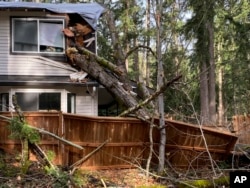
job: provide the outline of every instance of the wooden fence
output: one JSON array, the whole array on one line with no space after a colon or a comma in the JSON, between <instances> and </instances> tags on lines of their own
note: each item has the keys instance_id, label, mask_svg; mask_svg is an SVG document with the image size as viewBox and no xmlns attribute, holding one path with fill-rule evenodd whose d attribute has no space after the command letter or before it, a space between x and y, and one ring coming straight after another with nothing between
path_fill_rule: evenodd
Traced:
<instances>
[{"instance_id":1,"label":"wooden fence","mask_svg":"<svg viewBox=\"0 0 250 188\"><path fill-rule=\"evenodd\" d=\"M237 116L233 116L233 122L232 120L233 129L235 133L238 137L238 143L243 144L250 144L250 115L239 115Z\"/></svg>"},{"instance_id":2,"label":"wooden fence","mask_svg":"<svg viewBox=\"0 0 250 188\"><path fill-rule=\"evenodd\" d=\"M39 144L45 151L52 150L56 155L55 164L69 166L88 154L107 140L109 141L97 152L89 158L82 164L81 168L127 168L132 166L132 164L144 165L149 155L149 126L141 121L134 118L100 117L94 117L69 114L63 114L59 112L28 112L24 114L27 122L31 125L37 127L42 128L52 133L84 147L84 150L80 150L71 146L65 144L47 135L43 135ZM218 131L210 128L200 128L199 126L171 120L166 120L167 143L166 146L166 159L175 167L197 167L210 165L207 151L209 150L214 160L223 160L231 151L236 143L237 137L227 132ZM0 118L0 147L5 150L11 152L20 150L20 142L8 139L9 132L6 126L9 123ZM159 131L154 128L153 136L155 152L152 163L157 162L157 157L159 141ZM11 113L1 113L1 115L11 117Z\"/></svg>"}]
</instances>

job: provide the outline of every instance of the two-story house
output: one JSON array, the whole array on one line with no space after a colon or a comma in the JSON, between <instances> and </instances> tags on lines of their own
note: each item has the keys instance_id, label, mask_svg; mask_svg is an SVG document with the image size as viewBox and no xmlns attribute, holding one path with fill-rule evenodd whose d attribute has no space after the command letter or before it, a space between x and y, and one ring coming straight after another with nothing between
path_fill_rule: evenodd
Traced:
<instances>
[{"instance_id":1,"label":"two-story house","mask_svg":"<svg viewBox=\"0 0 250 188\"><path fill-rule=\"evenodd\" d=\"M36 111L59 110L64 112L91 115L98 115L98 83L90 79L86 73L80 71L73 65L70 64L65 54L67 47L74 46L77 42L94 52L96 51L96 33L97 21L105 9L97 3L61 4L39 3L27 2L0 2L0 111L11 111L13 106L12 101L13 94L17 97L17 102L23 111Z\"/></svg>"}]
</instances>

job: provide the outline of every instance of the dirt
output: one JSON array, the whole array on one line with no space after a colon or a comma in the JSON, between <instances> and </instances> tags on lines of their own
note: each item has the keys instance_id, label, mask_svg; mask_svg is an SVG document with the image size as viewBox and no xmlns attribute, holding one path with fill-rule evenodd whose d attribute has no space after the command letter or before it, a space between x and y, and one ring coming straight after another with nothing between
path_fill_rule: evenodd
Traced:
<instances>
[{"instance_id":1,"label":"dirt","mask_svg":"<svg viewBox=\"0 0 250 188\"><path fill-rule=\"evenodd\" d=\"M128 169L106 170L79 170L74 173L74 176L70 175L70 171L63 169L59 168L60 173L57 173L50 168L46 168L37 161L30 162L27 166L27 169L25 166L21 166L20 158L16 155L8 155L1 153L0 156L0 188L27 188L31 187L40 188L48 188L53 187L57 188L64 187L80 187L85 188L108 187L119 187L123 188L138 187L165 187L163 184L158 182L155 178L151 177L147 178L145 173L138 169Z\"/></svg>"},{"instance_id":2,"label":"dirt","mask_svg":"<svg viewBox=\"0 0 250 188\"><path fill-rule=\"evenodd\" d=\"M99 186L102 187L120 187L125 188L136 187L140 187L142 186L147 187L151 187L156 186L160 187L161 184L155 179L151 177L146 178L146 174L141 171L137 169L121 169L119 170L105 170L93 171L89 174L91 174L90 179L93 178L92 181L88 181L90 182L89 187L93 187L97 185L95 182L93 186L93 181L97 180Z\"/></svg>"}]
</instances>

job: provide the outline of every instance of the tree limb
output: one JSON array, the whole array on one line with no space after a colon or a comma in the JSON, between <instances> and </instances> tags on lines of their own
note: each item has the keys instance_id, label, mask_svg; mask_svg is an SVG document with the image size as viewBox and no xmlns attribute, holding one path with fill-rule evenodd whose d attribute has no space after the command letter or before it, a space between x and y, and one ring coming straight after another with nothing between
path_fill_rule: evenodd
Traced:
<instances>
[{"instance_id":1,"label":"tree limb","mask_svg":"<svg viewBox=\"0 0 250 188\"><path fill-rule=\"evenodd\" d=\"M171 85L182 77L182 75L180 75L176 77L170 81L165 84L154 93L147 98L142 102L137 104L137 105L130 108L120 114L119 117L124 116L128 114L137 110L143 106L147 104L154 99L159 95Z\"/></svg>"},{"instance_id":2,"label":"tree limb","mask_svg":"<svg viewBox=\"0 0 250 188\"><path fill-rule=\"evenodd\" d=\"M135 51L140 48L144 48L149 50L156 59L156 55L155 52L152 50L153 49L149 47L144 45L139 45L137 46L136 46L133 48L128 52L127 53L125 57L127 60L128 56L129 56Z\"/></svg>"},{"instance_id":3,"label":"tree limb","mask_svg":"<svg viewBox=\"0 0 250 188\"><path fill-rule=\"evenodd\" d=\"M101 149L109 140L107 140L100 145L94 150L88 154L78 161L70 166L69 169L72 169L72 175L76 169L76 166L78 166L86 160L91 156Z\"/></svg>"}]
</instances>

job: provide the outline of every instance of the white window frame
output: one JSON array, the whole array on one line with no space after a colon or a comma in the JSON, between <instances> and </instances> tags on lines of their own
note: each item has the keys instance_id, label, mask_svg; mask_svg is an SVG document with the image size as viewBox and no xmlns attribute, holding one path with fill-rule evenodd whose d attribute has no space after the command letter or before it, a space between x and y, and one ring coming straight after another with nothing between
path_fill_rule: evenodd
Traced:
<instances>
[{"instance_id":1,"label":"white window frame","mask_svg":"<svg viewBox=\"0 0 250 188\"><path fill-rule=\"evenodd\" d=\"M23 89L11 89L10 94L11 98L9 103L11 104L9 105L13 107L12 100L12 96L16 94L14 93L60 93L61 95L61 105L60 103L61 107L61 111L63 112L67 112L67 94L68 92L64 89L32 89L26 88L28 89L21 88Z\"/></svg>"},{"instance_id":2,"label":"white window frame","mask_svg":"<svg viewBox=\"0 0 250 188\"><path fill-rule=\"evenodd\" d=\"M11 49L12 53L23 53L28 54L26 53L39 54L65 54L65 50L66 46L65 35L64 37L63 32L61 32L62 36L62 51L54 51L50 50L46 51L41 51L40 48L40 37L41 35L39 29L40 31L40 26L44 21L53 23L58 22L62 22L62 29L65 28L65 20L61 18L37 18L33 17L27 18L17 17L13 17L12 19L11 17L12 29L11 35L12 39L12 47ZM36 21L37 23L37 35L38 39L37 50L35 51L25 51L21 50L19 51L15 51L14 46L15 48L14 39L14 32L16 28L15 27L14 20L27 21Z\"/></svg>"}]
</instances>

